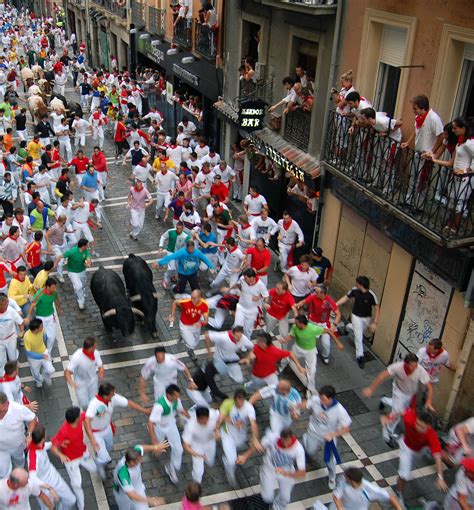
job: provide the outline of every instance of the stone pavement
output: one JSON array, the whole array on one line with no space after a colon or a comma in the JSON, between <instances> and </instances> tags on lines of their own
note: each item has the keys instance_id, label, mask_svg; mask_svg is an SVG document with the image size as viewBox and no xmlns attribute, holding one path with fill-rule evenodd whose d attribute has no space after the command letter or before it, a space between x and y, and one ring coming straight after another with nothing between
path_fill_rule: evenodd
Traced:
<instances>
[{"instance_id":1,"label":"stone pavement","mask_svg":"<svg viewBox=\"0 0 474 510\"><path fill-rule=\"evenodd\" d=\"M33 387L31 397L40 403L39 420L45 424L49 435L54 435L63 419L65 411L75 399L74 391L67 387L63 374L69 356L80 347L85 336L92 335L98 338L98 344L106 369L106 380L115 384L119 393L138 402L138 379L141 368L146 359L152 355L155 345L165 345L168 351L177 355L193 370L194 366L179 338L177 327L170 329L167 321L172 296L163 290L161 283L164 270L155 271L155 284L159 294L158 326L160 338L154 339L139 326L131 337L125 339L117 331L110 335L104 329L96 305L88 291L85 311L80 311L77 307L69 280L60 286L60 298L64 312L59 315L60 331L53 355L56 371L52 388L35 389L32 383L24 353L20 354L22 379ZM390 383L379 388L376 398L361 400L361 391L384 366L369 352L365 370L360 370L355 362L353 345L348 337L342 337L346 349L342 352L334 351L329 365L318 364L317 387L327 383L335 386L340 402L346 406L353 419L352 431L338 443L343 463L340 468L350 465L362 468L367 479L376 481L382 486L395 485L399 451L388 448L382 438L379 423L378 403L380 395L390 391ZM101 264L120 273L122 263L129 253L140 255L150 264L156 257L159 237L165 229L171 226L155 220L153 207L148 210L144 229L137 242L129 238L128 212L126 208L126 196L129 186L130 166L113 165L113 144L110 138L106 139L105 152L109 162L110 176L104 211L103 230L95 232L100 259L94 259L90 273ZM83 472L87 510L114 508L115 504L112 492L112 467L129 446L149 443L145 416L129 409L116 414L115 421L118 428L112 456L114 461L104 482ZM233 501L233 508L251 509L266 508L259 499L258 470L261 460L258 455L236 471L240 489L232 490L226 480L219 445L215 467L206 469L203 481L204 504ZM183 490L191 474L191 458L185 454L178 486L171 485L164 471L164 457L156 458L146 456L142 465L143 476L149 495L166 497L166 510L178 509ZM308 459L306 478L295 486L290 510L309 508L317 498L325 503L331 501L321 454L316 461ZM407 502L414 505L420 496L440 501L442 497L435 489L435 478L432 460L417 463L413 481L407 485ZM258 423L262 432L268 425L268 404L260 401L257 406ZM305 413L294 427L300 439L308 423ZM195 352L199 363L204 363L208 357L202 341ZM288 367L284 373L304 395L304 388ZM227 380L221 380L220 387L230 395L236 387ZM270 288L281 277L272 271L270 277ZM92 152L93 142L88 138L87 155ZM189 408L190 402L183 391L183 404ZM451 471L446 475L449 482L454 477ZM69 89L67 93L70 98L76 93ZM147 392L152 398L152 384ZM185 388L185 380L179 382Z\"/></svg>"}]
</instances>

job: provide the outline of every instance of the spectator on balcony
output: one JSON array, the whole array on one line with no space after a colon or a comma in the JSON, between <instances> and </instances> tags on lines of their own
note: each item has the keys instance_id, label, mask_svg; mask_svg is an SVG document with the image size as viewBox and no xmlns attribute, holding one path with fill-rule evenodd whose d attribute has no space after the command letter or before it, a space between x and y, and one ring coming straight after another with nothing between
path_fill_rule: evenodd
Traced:
<instances>
[{"instance_id":1,"label":"spectator on balcony","mask_svg":"<svg viewBox=\"0 0 474 510\"><path fill-rule=\"evenodd\" d=\"M294 93L292 98L288 102L286 107L282 112L286 115L290 112L303 108L304 101L303 90L301 83L295 83L293 87L293 91Z\"/></svg>"},{"instance_id":2,"label":"spectator on balcony","mask_svg":"<svg viewBox=\"0 0 474 510\"><path fill-rule=\"evenodd\" d=\"M250 57L246 57L244 64L244 65L239 68L239 72L241 72L241 77L240 79L248 82L250 81L255 83L256 81L255 68L255 64L254 60Z\"/></svg>"},{"instance_id":3,"label":"spectator on balcony","mask_svg":"<svg viewBox=\"0 0 474 510\"><path fill-rule=\"evenodd\" d=\"M372 107L372 103L368 100L360 95L356 90L347 94L345 98L350 109L350 113L353 115L353 119L352 124L348 131L351 135L354 131L355 127L358 123L360 119L360 111L366 108Z\"/></svg>"},{"instance_id":4,"label":"spectator on balcony","mask_svg":"<svg viewBox=\"0 0 474 510\"><path fill-rule=\"evenodd\" d=\"M203 23L204 24L210 27L214 30L217 29L218 25L218 18L216 9L214 7L211 2L207 2L203 7L204 20Z\"/></svg>"},{"instance_id":5,"label":"spectator on balcony","mask_svg":"<svg viewBox=\"0 0 474 510\"><path fill-rule=\"evenodd\" d=\"M331 96L333 101L336 106L336 112L342 115L350 115L350 107L347 102L346 96L351 92L355 92L355 88L353 86L353 77L352 70L349 70L341 75L341 88L339 93L336 88L331 88Z\"/></svg>"},{"instance_id":6,"label":"spectator on balcony","mask_svg":"<svg viewBox=\"0 0 474 510\"><path fill-rule=\"evenodd\" d=\"M302 106L302 110L309 113L312 111L314 100L314 98L309 89L310 88L304 87L301 92Z\"/></svg>"},{"instance_id":7,"label":"spectator on balcony","mask_svg":"<svg viewBox=\"0 0 474 510\"><path fill-rule=\"evenodd\" d=\"M178 15L176 19L174 24L174 28L176 28L177 24L181 22L182 20L186 20L186 28L191 28L192 16L192 0L179 0L179 6Z\"/></svg>"},{"instance_id":8,"label":"spectator on balcony","mask_svg":"<svg viewBox=\"0 0 474 510\"><path fill-rule=\"evenodd\" d=\"M308 80L306 72L301 64L298 64L295 69L296 78L295 81L297 83L301 83L301 85L304 89L304 87L308 87Z\"/></svg>"},{"instance_id":9,"label":"spectator on balcony","mask_svg":"<svg viewBox=\"0 0 474 510\"><path fill-rule=\"evenodd\" d=\"M438 164L443 167L452 168L452 172L451 177L448 183L448 190L449 196L448 203L448 207L454 210L454 214L442 231L444 235L456 235L461 224L472 190L473 178L472 180L474 152L474 123L471 119L467 119L463 117L458 117L452 121L452 129L454 134L459 138L452 158L448 161L432 158L431 161Z\"/></svg>"},{"instance_id":10,"label":"spectator on balcony","mask_svg":"<svg viewBox=\"0 0 474 510\"><path fill-rule=\"evenodd\" d=\"M287 93L285 97L277 103L271 106L268 110L271 112L283 105L288 105L291 101L292 103L296 102L297 95L294 89L295 82L291 77L287 76L282 81L283 86ZM299 84L300 88L302 86Z\"/></svg>"},{"instance_id":11,"label":"spectator on balcony","mask_svg":"<svg viewBox=\"0 0 474 510\"><path fill-rule=\"evenodd\" d=\"M412 167L414 171L410 172L410 176L409 188L405 200L407 205L414 207L416 209L421 209L426 201L427 193L427 186L433 166L433 162L429 158L425 158L425 162L422 164L421 158L424 153L435 154L442 143L444 130L442 121L439 115L430 108L428 96L420 95L413 98L412 103L415 116L415 129L406 142L401 144L402 148L407 148L415 138L415 150L414 161Z\"/></svg>"}]
</instances>

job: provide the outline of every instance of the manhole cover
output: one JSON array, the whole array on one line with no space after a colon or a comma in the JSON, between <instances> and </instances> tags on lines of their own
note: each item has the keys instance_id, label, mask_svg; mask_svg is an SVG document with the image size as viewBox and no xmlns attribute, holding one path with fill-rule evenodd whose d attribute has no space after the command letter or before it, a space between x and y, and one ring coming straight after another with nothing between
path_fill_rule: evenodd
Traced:
<instances>
[{"instance_id":1,"label":"manhole cover","mask_svg":"<svg viewBox=\"0 0 474 510\"><path fill-rule=\"evenodd\" d=\"M257 496L252 496L238 499L231 502L230 503L232 510L269 510L269 505L265 503L259 495L255 495Z\"/></svg>"},{"instance_id":2,"label":"manhole cover","mask_svg":"<svg viewBox=\"0 0 474 510\"><path fill-rule=\"evenodd\" d=\"M337 393L337 399L344 407L350 415L359 415L370 412L368 408L353 390Z\"/></svg>"}]
</instances>

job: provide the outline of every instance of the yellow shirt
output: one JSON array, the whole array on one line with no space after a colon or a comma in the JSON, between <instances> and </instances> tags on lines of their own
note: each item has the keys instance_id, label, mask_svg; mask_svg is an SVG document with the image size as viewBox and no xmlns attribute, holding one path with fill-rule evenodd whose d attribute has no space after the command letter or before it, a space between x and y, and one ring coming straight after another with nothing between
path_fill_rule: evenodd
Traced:
<instances>
[{"instance_id":1,"label":"yellow shirt","mask_svg":"<svg viewBox=\"0 0 474 510\"><path fill-rule=\"evenodd\" d=\"M46 280L47 280L49 276L49 272L48 272L44 269L37 274L37 275L34 280L33 285L36 291L37 290L41 289L45 286Z\"/></svg>"},{"instance_id":2,"label":"yellow shirt","mask_svg":"<svg viewBox=\"0 0 474 510\"><path fill-rule=\"evenodd\" d=\"M156 173L160 170L161 166L161 163L165 163L167 165L168 169L175 169L175 165L173 161L170 159L166 160L168 161L162 161L158 156L154 161L152 167L153 165L154 172Z\"/></svg>"},{"instance_id":3,"label":"yellow shirt","mask_svg":"<svg viewBox=\"0 0 474 510\"><path fill-rule=\"evenodd\" d=\"M22 282L14 278L11 281L8 290L8 297L14 299L19 306L23 306L28 300L25 296L32 296L34 293L34 288L28 276L26 276L24 281Z\"/></svg>"},{"instance_id":4,"label":"yellow shirt","mask_svg":"<svg viewBox=\"0 0 474 510\"><path fill-rule=\"evenodd\" d=\"M29 156L30 156L35 160L37 160L41 158L41 152L44 147L41 143L37 143L33 140L28 143L28 144L26 148Z\"/></svg>"},{"instance_id":5,"label":"yellow shirt","mask_svg":"<svg viewBox=\"0 0 474 510\"><path fill-rule=\"evenodd\" d=\"M46 352L46 347L44 341L44 330L42 329L36 333L32 333L31 330L26 331L23 338L25 350L30 351L37 353L42 354Z\"/></svg>"}]
</instances>

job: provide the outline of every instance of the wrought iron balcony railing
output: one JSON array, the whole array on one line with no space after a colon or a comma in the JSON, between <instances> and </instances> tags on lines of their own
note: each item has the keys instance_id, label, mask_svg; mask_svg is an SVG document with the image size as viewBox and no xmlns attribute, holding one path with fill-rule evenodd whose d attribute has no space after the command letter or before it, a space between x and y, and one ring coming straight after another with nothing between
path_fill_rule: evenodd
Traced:
<instances>
[{"instance_id":1,"label":"wrought iron balcony railing","mask_svg":"<svg viewBox=\"0 0 474 510\"><path fill-rule=\"evenodd\" d=\"M108 11L122 19L126 20L127 16L127 10L125 2L123 1L120 2L115 0L92 0L94 4L104 7Z\"/></svg>"},{"instance_id":2,"label":"wrought iron balcony railing","mask_svg":"<svg viewBox=\"0 0 474 510\"><path fill-rule=\"evenodd\" d=\"M420 153L407 148L402 148L401 144L387 136L380 135L370 128L358 127L350 134L351 119L331 111L328 128L325 161L330 171L339 177L347 180L377 201L381 202L399 217L409 221L417 229L440 244L452 247L469 245L474 242L473 213L473 202L472 191L474 184L472 169L463 169L466 173L459 175L451 169L435 164L428 159L424 159Z\"/></svg>"},{"instance_id":3,"label":"wrought iron balcony railing","mask_svg":"<svg viewBox=\"0 0 474 510\"><path fill-rule=\"evenodd\" d=\"M217 33L208 25L197 23L195 25L195 42L194 49L206 58L210 60L214 60L216 56L217 38Z\"/></svg>"},{"instance_id":4,"label":"wrought iron balcony railing","mask_svg":"<svg viewBox=\"0 0 474 510\"><path fill-rule=\"evenodd\" d=\"M174 27L173 42L189 50L192 46L192 24L193 20L186 18L182 18L177 21Z\"/></svg>"},{"instance_id":5,"label":"wrought iron balcony railing","mask_svg":"<svg viewBox=\"0 0 474 510\"><path fill-rule=\"evenodd\" d=\"M284 139L301 149L306 151L308 148L310 136L311 118L311 113L304 111L301 109L297 109L286 114L285 119L284 133L283 134Z\"/></svg>"},{"instance_id":6,"label":"wrought iron balcony railing","mask_svg":"<svg viewBox=\"0 0 474 510\"><path fill-rule=\"evenodd\" d=\"M148 7L148 21L149 31L154 34L161 36L165 35L165 19L166 9L159 9L152 7Z\"/></svg>"},{"instance_id":7,"label":"wrought iron balcony railing","mask_svg":"<svg viewBox=\"0 0 474 510\"><path fill-rule=\"evenodd\" d=\"M145 27L145 4L142 3L136 0L132 0L131 5L131 20L135 27Z\"/></svg>"}]
</instances>

